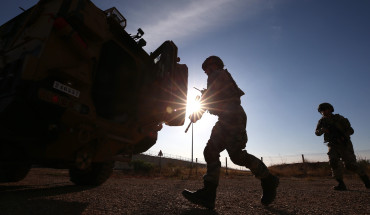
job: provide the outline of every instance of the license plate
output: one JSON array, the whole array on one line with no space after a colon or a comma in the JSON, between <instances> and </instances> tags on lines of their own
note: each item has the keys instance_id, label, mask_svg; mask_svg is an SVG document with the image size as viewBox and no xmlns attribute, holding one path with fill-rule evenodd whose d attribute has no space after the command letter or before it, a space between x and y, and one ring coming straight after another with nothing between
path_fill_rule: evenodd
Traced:
<instances>
[{"instance_id":1,"label":"license plate","mask_svg":"<svg viewBox=\"0 0 370 215\"><path fill-rule=\"evenodd\" d=\"M57 81L54 81L53 88L57 89L58 90L68 94L74 96L78 98L80 94L80 91L77 90L72 88Z\"/></svg>"}]
</instances>

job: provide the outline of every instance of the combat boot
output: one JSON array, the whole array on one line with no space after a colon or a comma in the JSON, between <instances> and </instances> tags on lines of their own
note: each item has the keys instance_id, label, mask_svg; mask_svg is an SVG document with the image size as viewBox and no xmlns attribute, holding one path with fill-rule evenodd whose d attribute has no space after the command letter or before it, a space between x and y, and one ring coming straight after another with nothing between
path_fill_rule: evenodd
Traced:
<instances>
[{"instance_id":1,"label":"combat boot","mask_svg":"<svg viewBox=\"0 0 370 215\"><path fill-rule=\"evenodd\" d=\"M343 191L347 190L346 186L343 181L344 180L339 179L335 179L338 181L338 185L333 187L334 190Z\"/></svg>"},{"instance_id":2,"label":"combat boot","mask_svg":"<svg viewBox=\"0 0 370 215\"><path fill-rule=\"evenodd\" d=\"M279 184L279 178L271 174L268 174L270 175L266 177L261 179L261 185L263 190L263 194L261 198L261 203L266 206L273 202L276 196L276 191Z\"/></svg>"},{"instance_id":3,"label":"combat boot","mask_svg":"<svg viewBox=\"0 0 370 215\"><path fill-rule=\"evenodd\" d=\"M370 181L368 176L366 175L362 175L364 176L360 176L365 185L366 188L369 189L370 189Z\"/></svg>"},{"instance_id":4,"label":"combat boot","mask_svg":"<svg viewBox=\"0 0 370 215\"><path fill-rule=\"evenodd\" d=\"M216 196L217 185L214 184L206 181L204 181L204 188L198 190L194 192L193 191L185 190L181 193L186 199L195 204L202 206L211 210L213 210L215 206L215 202Z\"/></svg>"}]
</instances>

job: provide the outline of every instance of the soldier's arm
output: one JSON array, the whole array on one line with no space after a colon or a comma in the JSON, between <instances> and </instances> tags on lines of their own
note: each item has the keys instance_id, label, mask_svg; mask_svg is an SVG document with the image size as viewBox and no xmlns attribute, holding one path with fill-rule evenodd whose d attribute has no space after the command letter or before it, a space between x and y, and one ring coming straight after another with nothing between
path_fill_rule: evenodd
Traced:
<instances>
[{"instance_id":1,"label":"soldier's arm","mask_svg":"<svg viewBox=\"0 0 370 215\"><path fill-rule=\"evenodd\" d=\"M227 78L228 78L226 74L223 70L215 72L212 76L209 76L208 79L207 87L208 88L203 91L201 100L204 105L205 109L209 108L206 106L210 106L214 105L212 103L218 102L220 101L215 101L215 98L219 98L221 93L223 93L226 88L228 84Z\"/></svg>"},{"instance_id":2,"label":"soldier's arm","mask_svg":"<svg viewBox=\"0 0 370 215\"><path fill-rule=\"evenodd\" d=\"M231 84L232 84L230 79L225 70L220 70L212 74L211 80L209 84L207 84L207 88L205 92L202 97L205 99L212 97L216 97L214 96L220 97L220 94L223 94L227 88L229 88Z\"/></svg>"},{"instance_id":3,"label":"soldier's arm","mask_svg":"<svg viewBox=\"0 0 370 215\"><path fill-rule=\"evenodd\" d=\"M317 136L321 136L324 132L324 130L322 124L322 120L321 118L318 122L318 123L316 127L315 133Z\"/></svg>"},{"instance_id":4,"label":"soldier's arm","mask_svg":"<svg viewBox=\"0 0 370 215\"><path fill-rule=\"evenodd\" d=\"M349 136L354 134L354 129L352 128L350 123L348 119L346 117L345 120L346 128L345 135Z\"/></svg>"}]
</instances>

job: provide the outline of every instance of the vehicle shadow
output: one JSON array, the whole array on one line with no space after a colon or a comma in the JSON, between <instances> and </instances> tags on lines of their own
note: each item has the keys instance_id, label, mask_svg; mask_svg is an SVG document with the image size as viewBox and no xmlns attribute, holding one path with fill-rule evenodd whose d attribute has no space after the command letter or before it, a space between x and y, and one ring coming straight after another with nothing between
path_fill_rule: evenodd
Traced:
<instances>
[{"instance_id":1,"label":"vehicle shadow","mask_svg":"<svg viewBox=\"0 0 370 215\"><path fill-rule=\"evenodd\" d=\"M81 202L71 202L60 200L56 200L49 198L51 197L70 193L79 192L85 190L93 188L91 187L86 187L71 185L66 185L54 187L44 188L36 188L29 186L0 186L0 214L51 214L55 215L62 214L81 214L87 207L89 203Z\"/></svg>"},{"instance_id":2,"label":"vehicle shadow","mask_svg":"<svg viewBox=\"0 0 370 215\"><path fill-rule=\"evenodd\" d=\"M67 185L57 186L56 186L44 188L34 188L34 186L21 186L17 185L13 186L6 186L0 185L0 198L5 195L6 196L17 196L20 198L33 198L38 197L53 196L77 192L94 188L94 186L78 186L70 184Z\"/></svg>"}]
</instances>

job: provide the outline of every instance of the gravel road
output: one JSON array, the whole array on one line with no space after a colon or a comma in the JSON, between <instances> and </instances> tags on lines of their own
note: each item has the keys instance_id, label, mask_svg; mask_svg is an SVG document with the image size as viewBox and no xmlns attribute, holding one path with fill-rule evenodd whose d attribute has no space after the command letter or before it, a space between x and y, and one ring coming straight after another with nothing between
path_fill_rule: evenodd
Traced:
<instances>
[{"instance_id":1,"label":"gravel road","mask_svg":"<svg viewBox=\"0 0 370 215\"><path fill-rule=\"evenodd\" d=\"M336 183L331 179L311 179L281 178L276 201L268 207L262 206L259 201L261 190L259 181L251 176L235 176L231 178L221 178L215 210L211 211L188 203L181 195L183 188L196 189L202 186L201 178L193 180L158 178L129 177L121 172L116 170L111 178L101 186L92 188L75 186L69 181L68 170L33 168L25 179L16 183L6 183L0 184L0 214L8 215L29 214L50 214L54 215L95 214L179 214L183 215L204 214L298 214L370 214L370 190L365 188L359 179L346 179L348 191L335 191L330 188Z\"/></svg>"}]
</instances>

